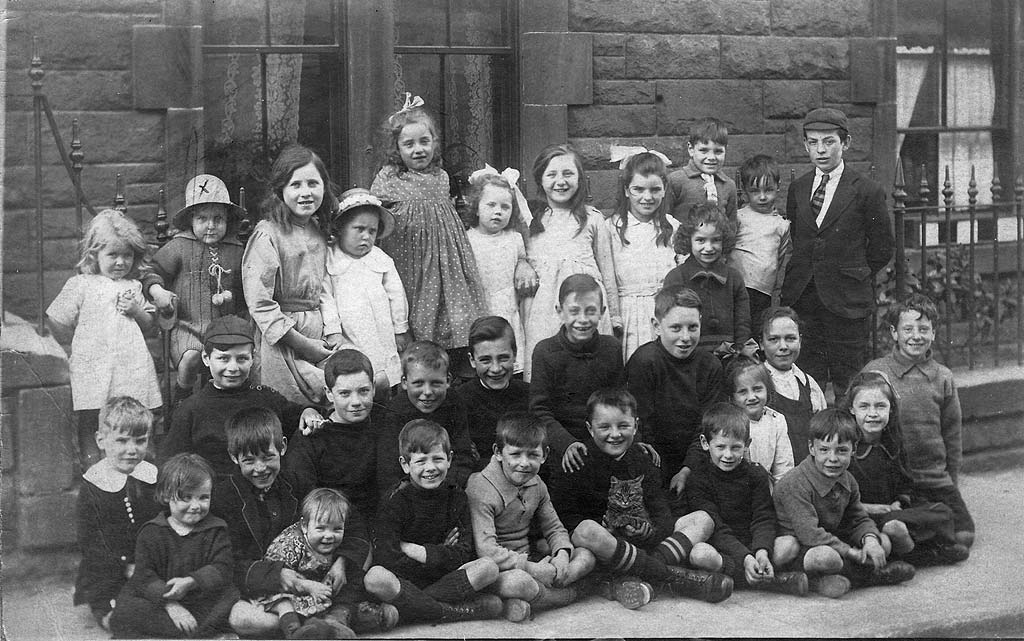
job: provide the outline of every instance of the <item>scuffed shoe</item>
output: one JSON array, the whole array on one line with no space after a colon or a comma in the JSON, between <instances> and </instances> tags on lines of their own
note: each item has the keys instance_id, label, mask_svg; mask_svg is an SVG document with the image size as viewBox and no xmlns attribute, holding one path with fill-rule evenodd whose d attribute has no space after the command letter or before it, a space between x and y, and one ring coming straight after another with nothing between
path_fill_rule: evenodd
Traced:
<instances>
[{"instance_id":1,"label":"scuffed shoe","mask_svg":"<svg viewBox=\"0 0 1024 641\"><path fill-rule=\"evenodd\" d=\"M505 619L511 622L521 622L531 617L531 610L530 603L524 600L516 598L503 599L503 607L502 614Z\"/></svg>"},{"instance_id":2,"label":"scuffed shoe","mask_svg":"<svg viewBox=\"0 0 1024 641\"><path fill-rule=\"evenodd\" d=\"M809 590L808 577L804 572L782 572L777 574L768 582L758 584L756 585L762 589L773 592L798 596L806 596Z\"/></svg>"},{"instance_id":3,"label":"scuffed shoe","mask_svg":"<svg viewBox=\"0 0 1024 641\"><path fill-rule=\"evenodd\" d=\"M904 561L892 561L881 567L882 568L873 569L865 576L864 581L865 585L895 585L912 579L915 575L915 569L913 565Z\"/></svg>"},{"instance_id":4,"label":"scuffed shoe","mask_svg":"<svg viewBox=\"0 0 1024 641\"><path fill-rule=\"evenodd\" d=\"M718 603L730 597L733 591L734 583L732 578L722 573L685 568L678 566L667 566L671 576L665 581L665 587L674 595L699 599L711 603Z\"/></svg>"},{"instance_id":5,"label":"scuffed shoe","mask_svg":"<svg viewBox=\"0 0 1024 641\"><path fill-rule=\"evenodd\" d=\"M830 574L828 575L823 575L808 577L809 590L813 592L829 598L837 599L849 592L851 588L851 583L849 579L843 576L836 574Z\"/></svg>"},{"instance_id":6,"label":"scuffed shoe","mask_svg":"<svg viewBox=\"0 0 1024 641\"><path fill-rule=\"evenodd\" d=\"M375 632L387 632L394 628L399 622L399 615L397 609L391 603L372 603L364 601L358 603L348 623L352 630L359 634Z\"/></svg>"},{"instance_id":7,"label":"scuffed shoe","mask_svg":"<svg viewBox=\"0 0 1024 641\"><path fill-rule=\"evenodd\" d=\"M503 604L501 598L493 594L479 594L471 599L457 603L447 603L441 602L442 612L442 621L484 620L497 618L503 615Z\"/></svg>"},{"instance_id":8,"label":"scuffed shoe","mask_svg":"<svg viewBox=\"0 0 1024 641\"><path fill-rule=\"evenodd\" d=\"M650 602L653 596L653 587L648 583L636 577L628 576L614 579L608 583L605 589L606 598L617 601L624 607L631 610L640 608Z\"/></svg>"},{"instance_id":9,"label":"scuffed shoe","mask_svg":"<svg viewBox=\"0 0 1024 641\"><path fill-rule=\"evenodd\" d=\"M953 564L966 560L970 554L969 548L959 543L948 544L933 544L929 542L919 546L904 556L903 560L915 566L929 566Z\"/></svg>"}]
</instances>

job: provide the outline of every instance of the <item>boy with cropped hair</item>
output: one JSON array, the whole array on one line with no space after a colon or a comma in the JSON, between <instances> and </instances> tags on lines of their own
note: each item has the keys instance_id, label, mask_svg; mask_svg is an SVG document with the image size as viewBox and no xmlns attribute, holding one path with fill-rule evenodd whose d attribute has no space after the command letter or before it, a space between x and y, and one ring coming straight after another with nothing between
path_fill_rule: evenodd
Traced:
<instances>
[{"instance_id":1,"label":"boy with cropped hair","mask_svg":"<svg viewBox=\"0 0 1024 641\"><path fill-rule=\"evenodd\" d=\"M516 336L510 322L499 316L485 316L475 320L469 330L469 351L470 363L476 371L477 378L464 383L455 390L466 406L472 438L478 453L487 453L492 450L493 440L498 419L506 413L527 411L529 404L529 385L513 375L517 354ZM487 465L489 457L481 455L475 471L480 471Z\"/></svg>"},{"instance_id":2,"label":"boy with cropped hair","mask_svg":"<svg viewBox=\"0 0 1024 641\"><path fill-rule=\"evenodd\" d=\"M670 173L668 177L672 214L681 223L694 205L707 202L718 205L730 220L736 220L737 204L737 194L735 182L724 173L724 163L728 142L728 127L720 120L708 117L700 119L690 128L687 146L690 161L681 169Z\"/></svg>"},{"instance_id":3,"label":"boy with cropped hair","mask_svg":"<svg viewBox=\"0 0 1024 641\"><path fill-rule=\"evenodd\" d=\"M401 391L390 400L381 413L381 429L378 438L378 474L377 487L382 496L386 496L403 478L398 445L400 431L410 420L425 419L438 423L448 431L453 451L451 481L465 488L467 479L475 468L480 457L470 436L470 425L466 407L461 398L450 389L449 353L439 345L430 341L420 340L410 344L401 354L402 370Z\"/></svg>"},{"instance_id":4,"label":"boy with cropped hair","mask_svg":"<svg viewBox=\"0 0 1024 641\"><path fill-rule=\"evenodd\" d=\"M891 335L895 343L891 354L865 364L864 371L879 371L885 374L899 396L899 418L915 493L925 500L947 504L953 511L955 536L958 543L971 547L974 539L975 525L957 485L962 461L962 411L952 372L934 359L932 348L939 319L937 307L923 294L914 294L904 301L894 304L887 314Z\"/></svg>"},{"instance_id":5,"label":"boy with cropped hair","mask_svg":"<svg viewBox=\"0 0 1024 641\"><path fill-rule=\"evenodd\" d=\"M696 512L674 518L662 487L659 469L634 442L637 426L637 401L630 393L621 389L609 388L595 391L588 400L589 454L585 466L573 471L566 460L552 481L554 501L572 532L573 543L592 552L609 576L609 595L631 610L650 602L656 587L664 586L670 593L715 602L728 598L732 590L732 579L720 574L688 569L682 566L716 553L705 542L712 532L714 523L705 512Z\"/></svg>"},{"instance_id":6,"label":"boy with cropped hair","mask_svg":"<svg viewBox=\"0 0 1024 641\"><path fill-rule=\"evenodd\" d=\"M501 615L502 605L499 596L479 593L498 578L498 567L492 559L476 557L466 493L446 477L453 455L446 429L432 421L418 418L405 425L398 437L402 468L408 476L381 504L374 531L375 565L365 574L364 583L368 592L396 607L402 621L448 621L493 618Z\"/></svg>"},{"instance_id":7,"label":"boy with cropped hair","mask_svg":"<svg viewBox=\"0 0 1024 641\"><path fill-rule=\"evenodd\" d=\"M781 568L793 561L808 574L810 590L831 598L838 598L850 590L852 583L859 586L896 584L914 578L914 566L902 561L887 562L887 556L891 551L891 542L886 534L880 533L861 502L858 484L848 470L860 431L851 414L830 408L813 415L810 426L809 456L776 483L774 497L780 535L775 544L775 564Z\"/></svg>"},{"instance_id":8,"label":"boy with cropped hair","mask_svg":"<svg viewBox=\"0 0 1024 641\"><path fill-rule=\"evenodd\" d=\"M476 552L481 558L491 558L497 565L500 573L490 589L504 599L504 615L510 621L522 621L534 611L565 605L576 600L580 594L572 584L593 570L594 558L586 549L574 547L551 502L546 484L537 475L549 452L546 428L540 420L528 413L511 413L502 417L497 424L492 459L484 470L472 475L467 486ZM531 531L538 531L544 538L543 548L530 540Z\"/></svg>"},{"instance_id":9,"label":"boy with cropped hair","mask_svg":"<svg viewBox=\"0 0 1024 641\"><path fill-rule=\"evenodd\" d=\"M776 515L771 493L771 477L764 468L747 460L745 454L750 444L749 418L744 410L730 403L716 403L704 414L700 439L703 456L698 457L685 487L690 509L705 511L715 521L715 530L708 542L719 553L702 560L701 566L712 571L720 571L733 578L737 585L802 596L808 591L807 575L802 572L777 572L771 561L776 541Z\"/></svg>"},{"instance_id":10,"label":"boy with cropped hair","mask_svg":"<svg viewBox=\"0 0 1024 641\"><path fill-rule=\"evenodd\" d=\"M586 419L586 404L590 394L597 389L617 384L621 378L623 369L621 344L614 336L598 334L598 323L605 309L601 287L593 277L585 274L574 274L564 280L559 288L557 312L563 325L556 335L542 340L535 346L530 385L530 411L541 419L548 432L547 439L555 456L555 462L560 461L570 445L587 441ZM582 464L582 454L575 454L576 464Z\"/></svg>"}]
</instances>

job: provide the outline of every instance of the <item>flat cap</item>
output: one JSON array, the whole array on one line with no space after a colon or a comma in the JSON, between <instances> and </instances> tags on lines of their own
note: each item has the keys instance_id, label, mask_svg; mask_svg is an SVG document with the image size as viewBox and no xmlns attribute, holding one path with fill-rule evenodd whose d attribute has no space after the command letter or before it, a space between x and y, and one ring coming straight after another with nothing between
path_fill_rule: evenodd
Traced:
<instances>
[{"instance_id":1,"label":"flat cap","mask_svg":"<svg viewBox=\"0 0 1024 641\"><path fill-rule=\"evenodd\" d=\"M831 130L840 129L845 131L849 130L847 117L842 111L832 108L816 108L806 114L803 125L803 130Z\"/></svg>"},{"instance_id":2,"label":"flat cap","mask_svg":"<svg viewBox=\"0 0 1024 641\"><path fill-rule=\"evenodd\" d=\"M250 322L234 315L225 315L210 322L206 328L203 337L203 344L215 343L221 345L231 345L254 344L254 337Z\"/></svg>"}]
</instances>

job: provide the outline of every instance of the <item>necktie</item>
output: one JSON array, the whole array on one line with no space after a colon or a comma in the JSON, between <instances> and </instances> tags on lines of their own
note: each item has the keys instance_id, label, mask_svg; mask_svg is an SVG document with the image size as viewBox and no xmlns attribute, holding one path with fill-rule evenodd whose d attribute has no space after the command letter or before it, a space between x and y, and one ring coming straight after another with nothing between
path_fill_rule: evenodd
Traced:
<instances>
[{"instance_id":1,"label":"necktie","mask_svg":"<svg viewBox=\"0 0 1024 641\"><path fill-rule=\"evenodd\" d=\"M702 173L701 175L704 185L706 196L708 202L718 203L718 195L716 186L714 182L714 177L710 174Z\"/></svg>"},{"instance_id":2,"label":"necktie","mask_svg":"<svg viewBox=\"0 0 1024 641\"><path fill-rule=\"evenodd\" d=\"M826 186L829 179L829 174L826 173L822 175L820 183L812 195L810 205L813 214L817 224L821 225L818 219L825 197Z\"/></svg>"}]
</instances>

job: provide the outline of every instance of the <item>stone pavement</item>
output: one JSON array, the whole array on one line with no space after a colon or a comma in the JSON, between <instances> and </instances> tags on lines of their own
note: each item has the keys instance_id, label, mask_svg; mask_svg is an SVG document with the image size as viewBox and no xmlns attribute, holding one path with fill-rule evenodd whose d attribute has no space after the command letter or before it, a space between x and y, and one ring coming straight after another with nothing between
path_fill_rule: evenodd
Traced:
<instances>
[{"instance_id":1,"label":"stone pavement","mask_svg":"<svg viewBox=\"0 0 1024 641\"><path fill-rule=\"evenodd\" d=\"M888 636L1024 637L1024 465L1015 469L966 475L962 479L962 490L979 527L971 558L958 566L919 569L916 579L903 585L855 591L836 601L816 596L801 598L755 592L737 592L728 601L712 605L685 599L662 599L633 612L595 596L565 609L540 613L531 622L516 624L500 621L463 622L458 624L399 626L387 638L504 638L729 637L868 637ZM85 607L71 607L71 576L4 580L2 586L4 638L11 641L96 639L108 636L94 625Z\"/></svg>"}]
</instances>

